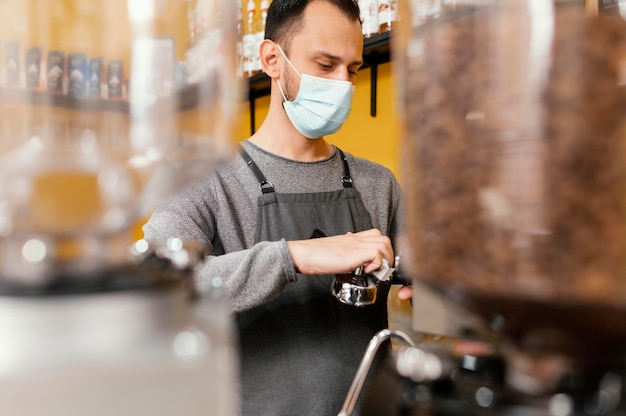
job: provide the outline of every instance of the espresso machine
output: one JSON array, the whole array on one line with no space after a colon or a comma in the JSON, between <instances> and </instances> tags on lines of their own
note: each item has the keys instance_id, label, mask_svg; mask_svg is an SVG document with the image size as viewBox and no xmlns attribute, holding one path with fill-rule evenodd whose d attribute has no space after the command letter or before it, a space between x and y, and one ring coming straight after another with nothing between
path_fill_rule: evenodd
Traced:
<instances>
[{"instance_id":1,"label":"espresso machine","mask_svg":"<svg viewBox=\"0 0 626 416\"><path fill-rule=\"evenodd\" d=\"M512 415L545 416L626 415L626 50L626 5L623 1L569 0L437 1L401 0L400 26L394 37L394 55L403 130L402 175L406 198L407 246L403 255L404 274L412 278L415 288L426 288L444 302L476 318L458 333L423 334L412 346L398 347L366 394L363 414L434 415ZM413 319L429 319L425 309Z\"/></svg>"},{"instance_id":2,"label":"espresso machine","mask_svg":"<svg viewBox=\"0 0 626 416\"><path fill-rule=\"evenodd\" d=\"M235 3L227 0L106 0L8 1L0 2L0 284L0 400L3 415L140 415L235 415L237 410L237 354L221 279L217 277L200 292L193 285L192 269L205 255L202 245L174 237L166 241L149 243L141 239L137 229L156 204L210 171L231 155L230 130L237 97Z\"/></svg>"}]
</instances>

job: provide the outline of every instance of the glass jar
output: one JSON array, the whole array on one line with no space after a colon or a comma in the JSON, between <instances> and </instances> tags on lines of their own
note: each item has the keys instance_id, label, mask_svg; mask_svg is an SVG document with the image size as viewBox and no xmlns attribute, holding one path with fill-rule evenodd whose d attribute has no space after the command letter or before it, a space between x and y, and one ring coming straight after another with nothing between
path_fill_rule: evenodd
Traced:
<instances>
[{"instance_id":1,"label":"glass jar","mask_svg":"<svg viewBox=\"0 0 626 416\"><path fill-rule=\"evenodd\" d=\"M157 1L149 0L60 0L32 1L8 0L0 2L0 247L0 337L5 341L0 349L0 397L6 414L203 414L234 415L237 411L235 380L237 354L229 329L230 319L218 279L211 290L200 294L192 284L193 257L201 253L174 237L156 248L137 240L137 228L157 204L191 182L203 177L231 155L230 127L234 119L238 87L235 66L236 14L232 0Z\"/></svg>"},{"instance_id":2,"label":"glass jar","mask_svg":"<svg viewBox=\"0 0 626 416\"><path fill-rule=\"evenodd\" d=\"M401 26L395 39L399 93L403 114L403 180L406 191L410 270L417 283L424 283L476 312L491 329L497 329L514 348L532 354L567 356L567 361L624 363L626 303L626 14L624 2L563 0L449 1L405 0L401 4Z\"/></svg>"},{"instance_id":3,"label":"glass jar","mask_svg":"<svg viewBox=\"0 0 626 416\"><path fill-rule=\"evenodd\" d=\"M155 205L187 183L200 178L229 156L232 142L229 133L234 117L238 86L235 67L235 52L226 51L224 45L235 44L234 9L229 2L213 1L181 2L56 0L39 4L5 0L0 6L0 40L3 52L0 67L0 235L0 275L35 283L44 281L62 265L69 272L81 273L126 262L127 247L135 238L134 230ZM177 83L177 70L185 59L185 85ZM30 240L38 240L34 246L26 245ZM114 31L107 30L113 25L120 26ZM190 16L189 7L197 12Z\"/></svg>"}]
</instances>

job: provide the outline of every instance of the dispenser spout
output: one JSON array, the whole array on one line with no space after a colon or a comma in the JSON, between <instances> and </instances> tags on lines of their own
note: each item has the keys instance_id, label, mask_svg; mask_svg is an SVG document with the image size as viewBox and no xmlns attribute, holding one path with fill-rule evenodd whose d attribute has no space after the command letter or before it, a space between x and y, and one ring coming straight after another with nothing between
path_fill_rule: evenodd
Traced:
<instances>
[{"instance_id":1,"label":"dispenser spout","mask_svg":"<svg viewBox=\"0 0 626 416\"><path fill-rule=\"evenodd\" d=\"M377 352L382 343L393 337L401 339L412 347L415 347L415 344L407 334L398 330L393 330L385 329L376 333L369 343L359 366L341 410L338 416L348 416L352 414L367 376Z\"/></svg>"}]
</instances>

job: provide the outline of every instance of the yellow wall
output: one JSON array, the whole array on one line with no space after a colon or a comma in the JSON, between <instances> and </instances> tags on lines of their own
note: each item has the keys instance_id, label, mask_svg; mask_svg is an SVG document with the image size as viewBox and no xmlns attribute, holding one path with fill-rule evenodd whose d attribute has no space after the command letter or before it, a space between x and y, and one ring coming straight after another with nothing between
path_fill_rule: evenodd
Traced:
<instances>
[{"instance_id":1,"label":"yellow wall","mask_svg":"<svg viewBox=\"0 0 626 416\"><path fill-rule=\"evenodd\" d=\"M377 105L377 117L370 117L370 69L365 69L359 72L357 82L352 112L343 128L337 133L327 137L329 141L342 149L354 155L375 161L389 168L398 176L398 150L400 133L393 77L393 63L389 63L378 66ZM244 139L250 136L250 120L249 105L247 101L241 103L241 109L234 134L237 139ZM260 125L267 113L269 97L262 97L255 102L256 109L255 113L256 127Z\"/></svg>"}]
</instances>

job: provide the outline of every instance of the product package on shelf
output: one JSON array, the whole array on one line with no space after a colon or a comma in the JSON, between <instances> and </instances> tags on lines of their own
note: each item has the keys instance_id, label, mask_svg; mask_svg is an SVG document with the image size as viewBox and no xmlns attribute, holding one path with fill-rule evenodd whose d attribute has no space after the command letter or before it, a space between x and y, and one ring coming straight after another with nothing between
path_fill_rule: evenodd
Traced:
<instances>
[{"instance_id":1,"label":"product package on shelf","mask_svg":"<svg viewBox=\"0 0 626 416\"><path fill-rule=\"evenodd\" d=\"M45 87L46 78L45 74L46 74L44 59L44 47L31 47L27 49L25 59L25 71L26 87L33 90L43 90Z\"/></svg>"},{"instance_id":2,"label":"product package on shelf","mask_svg":"<svg viewBox=\"0 0 626 416\"><path fill-rule=\"evenodd\" d=\"M107 98L112 101L122 101L126 99L126 80L124 72L123 60L112 60L108 62L107 69Z\"/></svg>"},{"instance_id":3,"label":"product package on shelf","mask_svg":"<svg viewBox=\"0 0 626 416\"><path fill-rule=\"evenodd\" d=\"M236 8L237 12L237 37L236 46L237 68L237 77L239 78L243 77L243 38L242 40L243 32L243 8L241 0L237 0L237 4Z\"/></svg>"},{"instance_id":4,"label":"product package on shelf","mask_svg":"<svg viewBox=\"0 0 626 416\"><path fill-rule=\"evenodd\" d=\"M82 53L68 55L68 95L74 97L83 97L87 96L88 88L89 67L89 63L87 55Z\"/></svg>"},{"instance_id":5,"label":"product package on shelf","mask_svg":"<svg viewBox=\"0 0 626 416\"><path fill-rule=\"evenodd\" d=\"M265 29L267 14L271 1L267 0L261 0L260 5L260 15L257 19L255 25L255 34L256 38L254 47L257 52L255 56L254 68L260 73L262 70L259 53L259 48L261 43L264 39L265 35Z\"/></svg>"},{"instance_id":6,"label":"product package on shelf","mask_svg":"<svg viewBox=\"0 0 626 416\"><path fill-rule=\"evenodd\" d=\"M88 83L88 95L93 98L104 98L104 91L106 90L106 86L104 84L104 61L102 57L94 57L89 60L89 70L88 74L89 78Z\"/></svg>"},{"instance_id":7,"label":"product package on shelf","mask_svg":"<svg viewBox=\"0 0 626 416\"><path fill-rule=\"evenodd\" d=\"M396 27L398 20L398 7L397 0L378 0L378 14L379 32L384 32L389 31Z\"/></svg>"},{"instance_id":8,"label":"product package on shelf","mask_svg":"<svg viewBox=\"0 0 626 416\"><path fill-rule=\"evenodd\" d=\"M238 0L237 5L237 68L237 73L238 77L251 77L260 73L262 69L258 52L260 44L265 39L265 27L268 10L272 2L271 0L250 0L244 1Z\"/></svg>"},{"instance_id":9,"label":"product package on shelf","mask_svg":"<svg viewBox=\"0 0 626 416\"><path fill-rule=\"evenodd\" d=\"M65 65L65 53L61 51L49 51L47 55L46 74L47 91L56 94L64 94L65 92L66 78Z\"/></svg>"},{"instance_id":10,"label":"product package on shelf","mask_svg":"<svg viewBox=\"0 0 626 416\"><path fill-rule=\"evenodd\" d=\"M364 37L370 37L378 33L379 33L378 6L378 0L359 0L360 15L362 26L362 32Z\"/></svg>"},{"instance_id":11,"label":"product package on shelf","mask_svg":"<svg viewBox=\"0 0 626 416\"><path fill-rule=\"evenodd\" d=\"M257 37L255 28L256 18L256 5L254 0L248 0L246 7L247 12L246 14L247 18L242 37L242 45L243 55L242 59L243 63L243 75L246 77L250 77L258 73L257 63L259 63L257 45Z\"/></svg>"},{"instance_id":12,"label":"product package on shelf","mask_svg":"<svg viewBox=\"0 0 626 416\"><path fill-rule=\"evenodd\" d=\"M3 85L8 86L13 86L17 87L24 86L24 76L23 67L20 63L23 61L21 59L20 42L6 42L4 45L4 68Z\"/></svg>"}]
</instances>

